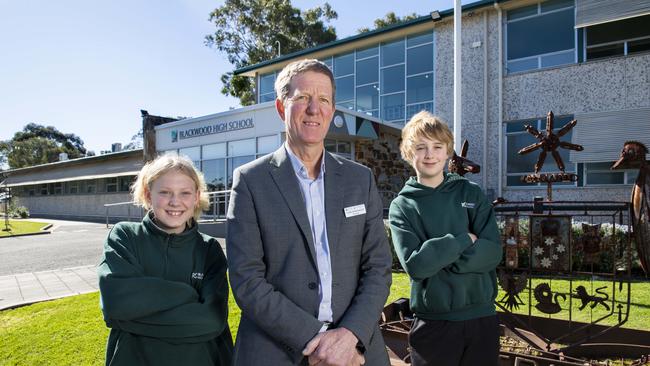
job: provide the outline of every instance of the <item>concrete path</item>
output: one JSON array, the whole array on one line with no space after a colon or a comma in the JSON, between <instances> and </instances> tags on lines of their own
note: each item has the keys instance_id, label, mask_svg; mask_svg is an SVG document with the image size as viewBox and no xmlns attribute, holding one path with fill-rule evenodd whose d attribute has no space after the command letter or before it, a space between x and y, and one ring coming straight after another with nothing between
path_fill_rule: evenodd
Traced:
<instances>
[{"instance_id":1,"label":"concrete path","mask_svg":"<svg viewBox=\"0 0 650 366\"><path fill-rule=\"evenodd\" d=\"M97 291L98 289L96 269L95 265L89 265L87 266L75 267L55 270L0 276L0 310L41 301L82 294Z\"/></svg>"},{"instance_id":2,"label":"concrete path","mask_svg":"<svg viewBox=\"0 0 650 366\"><path fill-rule=\"evenodd\" d=\"M98 287L96 271L96 266L101 256L103 243L109 230L103 224L58 220L34 219L32 220L53 223L52 234L44 236L32 237L2 238L0 242L0 310L32 303L97 291ZM217 238L225 254L225 239Z\"/></svg>"}]
</instances>

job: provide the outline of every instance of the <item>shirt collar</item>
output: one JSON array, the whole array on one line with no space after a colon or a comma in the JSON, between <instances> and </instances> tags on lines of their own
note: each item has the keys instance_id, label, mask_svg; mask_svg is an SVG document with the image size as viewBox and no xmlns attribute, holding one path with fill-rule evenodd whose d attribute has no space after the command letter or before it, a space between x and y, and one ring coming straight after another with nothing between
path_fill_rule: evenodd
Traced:
<instances>
[{"instance_id":1,"label":"shirt collar","mask_svg":"<svg viewBox=\"0 0 650 366\"><path fill-rule=\"evenodd\" d=\"M298 158L285 141L284 146L286 150L294 170L294 172L302 178L309 178L308 173L306 168L300 159ZM325 170L325 150L323 150L320 167L320 171L319 176L315 179L319 179L324 176Z\"/></svg>"}]
</instances>

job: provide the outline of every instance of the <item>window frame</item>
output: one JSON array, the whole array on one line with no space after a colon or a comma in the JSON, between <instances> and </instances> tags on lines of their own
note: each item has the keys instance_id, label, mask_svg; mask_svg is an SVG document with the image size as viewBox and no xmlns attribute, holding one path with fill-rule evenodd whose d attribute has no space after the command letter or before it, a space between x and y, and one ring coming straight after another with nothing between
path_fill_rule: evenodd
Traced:
<instances>
[{"instance_id":1,"label":"window frame","mask_svg":"<svg viewBox=\"0 0 650 366\"><path fill-rule=\"evenodd\" d=\"M119 189L119 178L117 177L107 177L109 178L105 178L105 193L118 193Z\"/></svg>"},{"instance_id":2,"label":"window frame","mask_svg":"<svg viewBox=\"0 0 650 366\"><path fill-rule=\"evenodd\" d=\"M585 40L584 44L583 57L586 62L606 59L616 57L622 57L645 52L649 52L650 51L645 51L630 53L629 50L629 43L642 40L646 40L650 41L650 35L641 37L629 38L617 41L605 42L592 45L587 45L586 41L587 37L588 27L582 30L584 35ZM589 49L599 48L608 46L617 45L621 44L623 45L623 52L620 54L616 54L607 56L597 57L588 58L589 52L588 54Z\"/></svg>"},{"instance_id":3,"label":"window frame","mask_svg":"<svg viewBox=\"0 0 650 366\"><path fill-rule=\"evenodd\" d=\"M578 48L578 37L579 31L575 29L575 1L573 1L573 5L545 11L541 8L544 1L539 1L535 4L537 13L514 19L508 19L507 15L503 18L504 34L503 44L504 62L503 67L506 75L528 72L562 66L577 64L579 51ZM522 57L514 59L509 59L508 48L509 24L515 23L528 20L537 17L564 11L573 8L574 12L573 18L574 38L573 40L574 44L573 48L561 50L530 56ZM565 63L546 66L543 66L543 60L546 58L571 52L573 52L573 61L569 63ZM510 63L515 62L529 61L530 60L535 60L537 66L533 68L527 68L515 71L510 71ZM517 8L507 10L509 11L516 10ZM532 4L524 6L532 6Z\"/></svg>"},{"instance_id":4,"label":"window frame","mask_svg":"<svg viewBox=\"0 0 650 366\"><path fill-rule=\"evenodd\" d=\"M597 169L588 169L590 164L606 163L610 166L614 164L614 161L610 161L606 162L587 162L583 163L582 169L581 173L583 177L583 187L615 187L630 186L634 184L634 182L628 183L628 181L632 178L631 174L637 170L633 169L611 170L609 168ZM623 183L589 183L588 179L588 175L593 173L602 174L619 174L623 173ZM637 176L633 176L635 180Z\"/></svg>"}]
</instances>

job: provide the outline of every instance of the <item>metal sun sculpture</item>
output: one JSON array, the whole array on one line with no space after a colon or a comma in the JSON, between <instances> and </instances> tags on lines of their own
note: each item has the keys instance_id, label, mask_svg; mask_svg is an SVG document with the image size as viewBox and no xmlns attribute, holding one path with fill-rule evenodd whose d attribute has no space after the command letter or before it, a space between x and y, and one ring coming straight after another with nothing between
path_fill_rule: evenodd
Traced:
<instances>
[{"instance_id":1,"label":"metal sun sculpture","mask_svg":"<svg viewBox=\"0 0 650 366\"><path fill-rule=\"evenodd\" d=\"M530 153L536 150L541 149L538 159L534 167L535 173L521 178L525 183L547 183L547 187L548 200L551 201L551 197L552 183L559 182L573 182L577 181L577 175L572 173L566 173L563 160L557 149L560 148L577 151L583 151L583 146L560 140L560 138L570 132L577 123L577 120L572 120L556 132L553 131L554 125L554 115L552 111L549 111L546 119L546 127L544 132L539 131L531 125L525 125L526 131L540 141L518 150L518 154L523 155ZM538 174L544 165L546 157L550 151L561 173Z\"/></svg>"},{"instance_id":2,"label":"metal sun sculpture","mask_svg":"<svg viewBox=\"0 0 650 366\"><path fill-rule=\"evenodd\" d=\"M565 173L565 166L562 158L557 150L559 147L576 151L582 151L584 147L558 139L568 133L577 124L577 120L572 120L559 130L557 133L553 132L554 120L554 114L550 110L547 115L546 124L546 130L544 134L530 125L525 126L526 131L540 141L518 150L518 154L524 155L536 150L542 148L537 162L535 165L535 173L539 173L544 163L548 152L550 151L559 169Z\"/></svg>"}]
</instances>

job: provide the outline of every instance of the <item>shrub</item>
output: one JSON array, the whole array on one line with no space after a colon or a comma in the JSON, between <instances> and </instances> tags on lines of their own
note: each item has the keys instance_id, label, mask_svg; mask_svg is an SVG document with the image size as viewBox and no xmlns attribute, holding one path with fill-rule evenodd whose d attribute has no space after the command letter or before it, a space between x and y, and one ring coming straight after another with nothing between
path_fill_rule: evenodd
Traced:
<instances>
[{"instance_id":1,"label":"shrub","mask_svg":"<svg viewBox=\"0 0 650 366\"><path fill-rule=\"evenodd\" d=\"M8 212L10 217L17 218L28 218L29 216L29 210L24 206L20 206L19 200L15 199L9 203L8 208Z\"/></svg>"},{"instance_id":2,"label":"shrub","mask_svg":"<svg viewBox=\"0 0 650 366\"><path fill-rule=\"evenodd\" d=\"M27 208L23 206L20 206L15 209L14 214L15 217L26 218L30 217L29 216L29 212Z\"/></svg>"}]
</instances>

